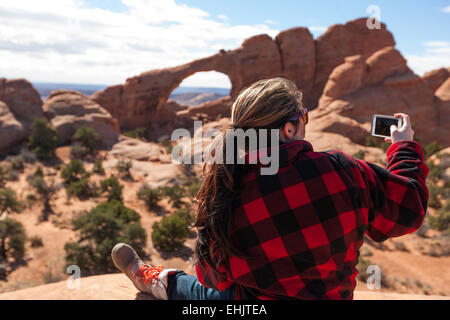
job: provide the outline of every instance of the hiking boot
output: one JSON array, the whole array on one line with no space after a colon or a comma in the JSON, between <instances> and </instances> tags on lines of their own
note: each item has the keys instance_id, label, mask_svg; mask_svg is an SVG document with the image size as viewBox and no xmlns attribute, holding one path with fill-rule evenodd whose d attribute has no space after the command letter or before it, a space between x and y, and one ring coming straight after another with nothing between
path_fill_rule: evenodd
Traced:
<instances>
[{"instance_id":1,"label":"hiking boot","mask_svg":"<svg viewBox=\"0 0 450 320\"><path fill-rule=\"evenodd\" d=\"M111 255L115 266L128 277L139 291L153 295L156 298L162 300L168 300L167 292L168 282L168 276L178 271L175 269L163 269L163 266L154 267L144 264L134 249L127 244L119 243L112 250Z\"/></svg>"}]
</instances>

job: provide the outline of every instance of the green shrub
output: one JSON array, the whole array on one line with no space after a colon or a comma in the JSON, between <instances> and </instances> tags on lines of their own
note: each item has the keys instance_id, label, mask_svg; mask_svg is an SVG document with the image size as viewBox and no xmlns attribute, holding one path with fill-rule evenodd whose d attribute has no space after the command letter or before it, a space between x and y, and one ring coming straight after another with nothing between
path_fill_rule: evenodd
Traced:
<instances>
[{"instance_id":1,"label":"green shrub","mask_svg":"<svg viewBox=\"0 0 450 320\"><path fill-rule=\"evenodd\" d=\"M447 199L444 205L440 210L436 211L435 215L431 216L430 214L428 217L428 223L431 228L442 231L449 230L450 226L450 199Z\"/></svg>"},{"instance_id":2,"label":"green shrub","mask_svg":"<svg viewBox=\"0 0 450 320\"><path fill-rule=\"evenodd\" d=\"M31 126L32 133L29 138L29 147L34 154L41 160L50 160L54 155L55 150L57 147L57 142L58 140L56 132L45 119L39 118L34 120Z\"/></svg>"},{"instance_id":3,"label":"green shrub","mask_svg":"<svg viewBox=\"0 0 450 320\"><path fill-rule=\"evenodd\" d=\"M33 208L33 207L38 201L39 200L36 195L32 193L28 193L26 196L25 201L25 207L29 209Z\"/></svg>"},{"instance_id":4,"label":"green shrub","mask_svg":"<svg viewBox=\"0 0 450 320\"><path fill-rule=\"evenodd\" d=\"M37 176L44 177L44 174L43 170L41 166L38 166L35 171L34 174L35 178Z\"/></svg>"},{"instance_id":5,"label":"green shrub","mask_svg":"<svg viewBox=\"0 0 450 320\"><path fill-rule=\"evenodd\" d=\"M120 201L112 200L112 201L100 204L85 215L77 219L72 222L74 230L79 231L79 237L77 241L66 243L64 248L66 253L65 259L67 265L78 265L81 269L84 276L88 275L118 272L111 259L111 250L115 244L122 242L131 245L141 257L145 257L145 247L147 235L140 223L140 217L138 213L133 210L126 207Z\"/></svg>"},{"instance_id":6,"label":"green shrub","mask_svg":"<svg viewBox=\"0 0 450 320\"><path fill-rule=\"evenodd\" d=\"M388 152L387 151L392 144L388 142L382 141L379 146L384 152Z\"/></svg>"},{"instance_id":7,"label":"green shrub","mask_svg":"<svg viewBox=\"0 0 450 320\"><path fill-rule=\"evenodd\" d=\"M429 197L428 206L437 209L441 208L441 205L440 198L445 192L445 188L438 186L434 184L428 183Z\"/></svg>"},{"instance_id":8,"label":"green shrub","mask_svg":"<svg viewBox=\"0 0 450 320\"><path fill-rule=\"evenodd\" d=\"M14 156L16 157L11 157L9 160L12 169L19 172L23 172L25 168L24 161L21 156Z\"/></svg>"},{"instance_id":9,"label":"green shrub","mask_svg":"<svg viewBox=\"0 0 450 320\"><path fill-rule=\"evenodd\" d=\"M72 145L70 150L71 158L76 159L83 159L90 153L89 149L80 143L78 142L77 142Z\"/></svg>"},{"instance_id":10,"label":"green shrub","mask_svg":"<svg viewBox=\"0 0 450 320\"><path fill-rule=\"evenodd\" d=\"M75 133L72 138L73 141L78 142L82 145L87 148L89 154L92 154L95 150L97 144L99 140L99 136L98 134L93 128L89 127L80 127Z\"/></svg>"},{"instance_id":11,"label":"green shrub","mask_svg":"<svg viewBox=\"0 0 450 320\"><path fill-rule=\"evenodd\" d=\"M166 251L173 252L178 250L183 247L183 245L190 233L190 224L187 220L183 213L177 211L170 216L166 216L159 222L154 223L153 227L152 236L152 240L155 247Z\"/></svg>"},{"instance_id":12,"label":"green shrub","mask_svg":"<svg viewBox=\"0 0 450 320\"><path fill-rule=\"evenodd\" d=\"M116 168L119 172L124 173L128 173L126 174L130 175L130 169L131 169L133 165L132 161L123 159L121 159L117 162L116 167Z\"/></svg>"},{"instance_id":13,"label":"green shrub","mask_svg":"<svg viewBox=\"0 0 450 320\"><path fill-rule=\"evenodd\" d=\"M367 151L361 150L358 151L358 152L353 155L353 157L361 160L364 160L366 152Z\"/></svg>"},{"instance_id":14,"label":"green shrub","mask_svg":"<svg viewBox=\"0 0 450 320\"><path fill-rule=\"evenodd\" d=\"M405 244L403 244L405 243L400 241L397 241L393 242L395 250L406 252L410 252L409 251Z\"/></svg>"},{"instance_id":15,"label":"green shrub","mask_svg":"<svg viewBox=\"0 0 450 320\"><path fill-rule=\"evenodd\" d=\"M25 250L26 234L23 225L19 222L8 218L0 221L0 261L7 261L8 257L12 257L17 260L24 258Z\"/></svg>"},{"instance_id":16,"label":"green shrub","mask_svg":"<svg viewBox=\"0 0 450 320\"><path fill-rule=\"evenodd\" d=\"M443 149L444 148L435 141L432 142L428 144L423 148L424 154L425 159L429 158L429 157Z\"/></svg>"},{"instance_id":17,"label":"green shrub","mask_svg":"<svg viewBox=\"0 0 450 320\"><path fill-rule=\"evenodd\" d=\"M377 138L373 136L367 136L365 141L365 145L369 147L375 147L380 148L385 152L388 150L391 145L391 143L385 141L380 138Z\"/></svg>"},{"instance_id":18,"label":"green shrub","mask_svg":"<svg viewBox=\"0 0 450 320\"><path fill-rule=\"evenodd\" d=\"M20 176L20 174L17 170L10 169L7 173L7 177L6 177L8 181L18 181Z\"/></svg>"},{"instance_id":19,"label":"green shrub","mask_svg":"<svg viewBox=\"0 0 450 320\"><path fill-rule=\"evenodd\" d=\"M89 180L89 178L84 178L77 181L70 183L70 184L67 188L67 192L69 196L73 196L76 197L81 200L86 200L94 196Z\"/></svg>"},{"instance_id":20,"label":"green shrub","mask_svg":"<svg viewBox=\"0 0 450 320\"><path fill-rule=\"evenodd\" d=\"M46 182L41 168L39 166L34 174L27 179L30 184L36 191L39 196L40 200L44 203L44 208L41 219L43 221L47 221L49 216L53 211L51 205L51 201L54 197L56 195L57 189L55 185L55 181L53 179L50 184Z\"/></svg>"},{"instance_id":21,"label":"green shrub","mask_svg":"<svg viewBox=\"0 0 450 320\"><path fill-rule=\"evenodd\" d=\"M171 154L174 147L173 143L166 135L158 140L161 145L166 148L167 153L170 154Z\"/></svg>"},{"instance_id":22,"label":"green shrub","mask_svg":"<svg viewBox=\"0 0 450 320\"><path fill-rule=\"evenodd\" d=\"M91 197L96 198L100 197L102 194L101 186L100 186L95 182L91 182L90 185Z\"/></svg>"},{"instance_id":23,"label":"green shrub","mask_svg":"<svg viewBox=\"0 0 450 320\"><path fill-rule=\"evenodd\" d=\"M174 213L176 214L180 215L179 216L190 224L193 224L195 221L195 217L190 208L185 208L187 207L179 209Z\"/></svg>"},{"instance_id":24,"label":"green shrub","mask_svg":"<svg viewBox=\"0 0 450 320\"><path fill-rule=\"evenodd\" d=\"M435 182L436 182L441 178L442 174L442 170L440 166L439 165L435 165L432 161L427 161L426 164L430 170L427 178L432 181Z\"/></svg>"},{"instance_id":25,"label":"green shrub","mask_svg":"<svg viewBox=\"0 0 450 320\"><path fill-rule=\"evenodd\" d=\"M113 200L122 201L122 197L123 185L120 184L118 179L114 176L111 177L103 181L102 180L100 185L102 193L106 192L108 197L108 200Z\"/></svg>"},{"instance_id":26,"label":"green shrub","mask_svg":"<svg viewBox=\"0 0 450 320\"><path fill-rule=\"evenodd\" d=\"M154 189L146 187L141 187L137 194L138 198L146 203L147 207L151 210L154 209L162 198L161 190L158 188Z\"/></svg>"},{"instance_id":27,"label":"green shrub","mask_svg":"<svg viewBox=\"0 0 450 320\"><path fill-rule=\"evenodd\" d=\"M61 177L64 181L66 187L66 191L69 196L73 196L77 197L81 200L86 200L93 196L93 191L89 180L90 174L86 171L82 162L75 159L65 166L61 172Z\"/></svg>"},{"instance_id":28,"label":"green shrub","mask_svg":"<svg viewBox=\"0 0 450 320\"><path fill-rule=\"evenodd\" d=\"M187 196L193 198L197 195L199 191L203 184L204 183L200 180L194 180L192 183L187 186L186 191Z\"/></svg>"},{"instance_id":29,"label":"green shrub","mask_svg":"<svg viewBox=\"0 0 450 320\"><path fill-rule=\"evenodd\" d=\"M18 181L20 176L20 173L16 170L13 169L11 163L7 163L6 165L0 165L0 187L4 187L7 181Z\"/></svg>"},{"instance_id":30,"label":"green shrub","mask_svg":"<svg viewBox=\"0 0 450 320\"><path fill-rule=\"evenodd\" d=\"M137 128L137 129L130 131L125 132L124 135L129 137L146 141L149 139L149 132L147 128Z\"/></svg>"},{"instance_id":31,"label":"green shrub","mask_svg":"<svg viewBox=\"0 0 450 320\"><path fill-rule=\"evenodd\" d=\"M22 211L22 207L20 203L17 198L15 191L11 189L6 188L2 188L1 190L0 188L0 217L2 217L4 213L16 212L20 212Z\"/></svg>"},{"instance_id":32,"label":"green shrub","mask_svg":"<svg viewBox=\"0 0 450 320\"><path fill-rule=\"evenodd\" d=\"M89 177L89 173L85 170L83 163L79 160L74 159L62 169L61 173L61 177L66 185L70 185L72 183Z\"/></svg>"},{"instance_id":33,"label":"green shrub","mask_svg":"<svg viewBox=\"0 0 450 320\"><path fill-rule=\"evenodd\" d=\"M450 181L446 181L444 184L444 188L448 191L450 190Z\"/></svg>"},{"instance_id":34,"label":"green shrub","mask_svg":"<svg viewBox=\"0 0 450 320\"><path fill-rule=\"evenodd\" d=\"M26 164L27 163L33 164L37 162L37 159L35 154L31 152L28 148L22 148L19 155L23 160Z\"/></svg>"},{"instance_id":35,"label":"green shrub","mask_svg":"<svg viewBox=\"0 0 450 320\"><path fill-rule=\"evenodd\" d=\"M180 208L183 203L184 202L180 199L184 196L184 189L179 186L174 186L170 187L163 187L162 189L162 193L164 197L168 197L169 198L169 202L176 208Z\"/></svg>"},{"instance_id":36,"label":"green shrub","mask_svg":"<svg viewBox=\"0 0 450 320\"><path fill-rule=\"evenodd\" d=\"M99 159L97 159L94 164L93 169L93 173L101 175L104 175L105 173L105 171L103 167L102 161Z\"/></svg>"},{"instance_id":37,"label":"green shrub","mask_svg":"<svg viewBox=\"0 0 450 320\"><path fill-rule=\"evenodd\" d=\"M375 137L370 135L366 137L365 141L365 145L369 147L379 147L380 141Z\"/></svg>"},{"instance_id":38,"label":"green shrub","mask_svg":"<svg viewBox=\"0 0 450 320\"><path fill-rule=\"evenodd\" d=\"M34 236L30 238L29 237L30 246L33 248L37 248L42 247L44 246L42 238L38 236Z\"/></svg>"},{"instance_id":39,"label":"green shrub","mask_svg":"<svg viewBox=\"0 0 450 320\"><path fill-rule=\"evenodd\" d=\"M0 188L5 186L7 179L7 169L2 165L0 165Z\"/></svg>"},{"instance_id":40,"label":"green shrub","mask_svg":"<svg viewBox=\"0 0 450 320\"><path fill-rule=\"evenodd\" d=\"M370 261L371 260L365 259L360 256L359 259L358 263L356 267L358 271L358 275L357 278L362 281L365 282L366 282L369 276L367 273L367 269L370 265L374 264Z\"/></svg>"}]
</instances>

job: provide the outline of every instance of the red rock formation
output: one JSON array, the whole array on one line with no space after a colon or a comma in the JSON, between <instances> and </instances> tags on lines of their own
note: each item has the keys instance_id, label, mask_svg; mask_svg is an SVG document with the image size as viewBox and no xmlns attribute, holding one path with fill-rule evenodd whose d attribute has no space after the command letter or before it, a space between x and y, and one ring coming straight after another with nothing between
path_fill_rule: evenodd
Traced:
<instances>
[{"instance_id":1,"label":"red rock formation","mask_svg":"<svg viewBox=\"0 0 450 320\"><path fill-rule=\"evenodd\" d=\"M447 79L450 75L450 73L448 69L444 68L440 68L440 69L433 70L426 73L422 77L427 84L431 91L435 92Z\"/></svg>"},{"instance_id":2,"label":"red rock formation","mask_svg":"<svg viewBox=\"0 0 450 320\"><path fill-rule=\"evenodd\" d=\"M331 72L339 65L343 63L346 57L356 55L361 55L365 58L382 48L389 46L395 46L395 42L391 33L387 31L386 26L382 23L380 29L368 29L366 24L367 18L361 18L347 23L344 25L334 25L328 28L328 30L316 40L316 65L314 89L314 100L317 101L321 94Z\"/></svg>"},{"instance_id":3,"label":"red rock formation","mask_svg":"<svg viewBox=\"0 0 450 320\"><path fill-rule=\"evenodd\" d=\"M0 152L8 152L10 148L15 146L25 140L29 133L32 121L36 118L43 117L42 106L42 101L38 92L26 79L17 79L11 80L0 78Z\"/></svg>"},{"instance_id":4,"label":"red rock formation","mask_svg":"<svg viewBox=\"0 0 450 320\"><path fill-rule=\"evenodd\" d=\"M329 100L331 101L344 95L355 91L362 86L367 72L366 64L361 55L346 57L344 63L336 67L331 74L323 91L323 94L319 101L319 105L324 104Z\"/></svg>"},{"instance_id":5,"label":"red rock formation","mask_svg":"<svg viewBox=\"0 0 450 320\"><path fill-rule=\"evenodd\" d=\"M92 128L97 132L104 147L108 147L117 142L120 133L120 129L116 120L112 118L110 114L102 107L85 96L78 92L69 90L58 90L52 92L46 101L43 107L45 114L58 134L59 144L65 144L70 143L72 137L78 128L86 126Z\"/></svg>"},{"instance_id":6,"label":"red rock formation","mask_svg":"<svg viewBox=\"0 0 450 320\"><path fill-rule=\"evenodd\" d=\"M200 105L187 108L184 110L177 112L178 116L190 117L194 117L199 114L203 114L214 121L218 117L231 117L231 108L233 103L233 99L228 96L223 98L213 101L206 102Z\"/></svg>"},{"instance_id":7,"label":"red rock formation","mask_svg":"<svg viewBox=\"0 0 450 320\"><path fill-rule=\"evenodd\" d=\"M394 45L393 38L384 25L378 30L369 30L366 26L366 19L359 19L343 25L334 25L315 42L307 28L295 28L280 32L275 41L265 34L246 39L240 48L230 51L221 50L218 54L177 67L150 71L128 79L124 85L113 86L94 94L91 98L104 107L118 120L121 127L127 129L142 127L150 127L154 133L161 131L161 127L168 128L170 119L175 120L174 113L166 111L165 107L170 94L184 79L197 72L216 70L229 76L232 85L231 97L235 97L242 89L256 81L262 79L283 76L294 81L304 93L306 106L315 108L329 75L334 68L342 63L346 57L359 54L364 58L381 48Z\"/></svg>"},{"instance_id":8,"label":"red rock formation","mask_svg":"<svg viewBox=\"0 0 450 320\"><path fill-rule=\"evenodd\" d=\"M11 80L0 78L0 101L3 101L9 108L15 118L27 128L35 118L43 117L42 108L43 103L37 90L32 86L30 82L24 79L15 79Z\"/></svg>"},{"instance_id":9,"label":"red rock formation","mask_svg":"<svg viewBox=\"0 0 450 320\"><path fill-rule=\"evenodd\" d=\"M295 82L304 93L305 106L314 108L320 104L320 109L316 114L317 118L334 110L341 116L320 124L321 129L342 132L352 132L352 140L361 142L368 130L368 121L373 113L408 112L416 117L416 129L425 142L432 140L435 133L432 128L440 123L447 102L432 94L448 77L448 69L441 69L430 73L421 78L414 74L406 65L406 61L394 47L395 43L392 35L382 23L380 29L368 30L365 17L341 25L333 25L315 42L307 28L295 28L280 32L275 41L266 35L255 36L245 41L240 48L230 51L221 50L218 54L177 67L150 71L129 79L122 85L110 87L93 95L92 99L104 107L118 120L121 127L127 129L147 126L155 136L167 134L175 127L192 127L192 119L196 113L211 119L225 115L224 109L243 88L260 79L283 76ZM231 96L226 104L219 101L180 111L179 106L167 103L169 95L184 79L197 72L213 70L227 74L232 84Z\"/></svg>"},{"instance_id":10,"label":"red rock formation","mask_svg":"<svg viewBox=\"0 0 450 320\"><path fill-rule=\"evenodd\" d=\"M450 110L450 78L446 78L448 79L436 90L434 103L437 108L439 125L438 126L440 131L436 133L445 137L446 137L447 144L444 144L444 146L449 146L448 140L450 140L449 136Z\"/></svg>"},{"instance_id":11,"label":"red rock formation","mask_svg":"<svg viewBox=\"0 0 450 320\"><path fill-rule=\"evenodd\" d=\"M313 101L312 96L313 98L312 92L314 83L315 69L315 43L313 37L307 28L299 27L286 30L282 32L276 37L276 41L279 47L281 54L282 76L294 82L297 86L303 92L305 105L310 106L314 105L318 101Z\"/></svg>"},{"instance_id":12,"label":"red rock formation","mask_svg":"<svg viewBox=\"0 0 450 320\"><path fill-rule=\"evenodd\" d=\"M435 93L436 97L440 98L442 101L446 101L446 102L450 101L450 80L448 77L445 82L443 82L441 86L437 89Z\"/></svg>"},{"instance_id":13,"label":"red rock formation","mask_svg":"<svg viewBox=\"0 0 450 320\"><path fill-rule=\"evenodd\" d=\"M149 71L138 76L128 79L124 85L110 87L93 95L92 99L106 108L114 117L118 119L121 127L129 129L140 127L150 127L156 130L159 125L158 121L165 111L164 108L171 93L184 79L198 72L214 70L228 75L232 84L231 95L235 96L244 87L260 79L273 77L281 75L281 67L280 56L277 44L268 35L259 35L246 40L239 49L231 51L223 51L213 56L195 61L178 67Z\"/></svg>"},{"instance_id":14,"label":"red rock formation","mask_svg":"<svg viewBox=\"0 0 450 320\"><path fill-rule=\"evenodd\" d=\"M23 126L14 116L7 105L0 101L0 152L5 152L18 143L26 138L27 134L26 130Z\"/></svg>"},{"instance_id":15,"label":"red rock formation","mask_svg":"<svg viewBox=\"0 0 450 320\"><path fill-rule=\"evenodd\" d=\"M333 117L327 121L318 121L322 127L324 131L340 133L345 135L355 131L355 123L345 123L342 119L349 118L357 121L367 134L370 127L370 122L373 114L383 114L392 115L398 112L410 114L416 134L422 142L427 143L435 140L444 145L450 145L450 134L448 126L440 120L446 106L445 92L449 92L444 85L440 97L436 97L426 81L413 73L407 66L404 58L392 47L387 47L376 52L366 59L361 56L347 58L343 64L335 68L330 76L325 88L315 115L317 119ZM364 134L349 134L355 142L363 143ZM336 122L341 122L338 126Z\"/></svg>"}]
</instances>

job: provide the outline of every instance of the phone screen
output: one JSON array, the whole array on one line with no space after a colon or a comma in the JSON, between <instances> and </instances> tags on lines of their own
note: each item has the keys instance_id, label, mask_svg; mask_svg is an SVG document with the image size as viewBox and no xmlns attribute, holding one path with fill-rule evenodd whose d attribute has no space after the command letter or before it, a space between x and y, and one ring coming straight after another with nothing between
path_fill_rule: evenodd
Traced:
<instances>
[{"instance_id":1,"label":"phone screen","mask_svg":"<svg viewBox=\"0 0 450 320\"><path fill-rule=\"evenodd\" d=\"M399 119L385 118L381 117L377 117L375 123L375 128L374 133L378 135L390 137L391 136L390 127L393 125L398 126Z\"/></svg>"}]
</instances>

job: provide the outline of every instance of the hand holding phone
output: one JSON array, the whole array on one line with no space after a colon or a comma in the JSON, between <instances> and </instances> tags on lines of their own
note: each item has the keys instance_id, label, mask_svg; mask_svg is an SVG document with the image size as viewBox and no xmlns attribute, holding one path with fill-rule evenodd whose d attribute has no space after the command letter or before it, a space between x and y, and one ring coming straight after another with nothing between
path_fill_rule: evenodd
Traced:
<instances>
[{"instance_id":1,"label":"hand holding phone","mask_svg":"<svg viewBox=\"0 0 450 320\"><path fill-rule=\"evenodd\" d=\"M414 136L414 132L411 127L409 116L403 113L398 113L393 116L395 117L390 116L374 115L372 125L372 135L385 138L385 141L393 143L404 140L413 140Z\"/></svg>"},{"instance_id":2,"label":"hand holding phone","mask_svg":"<svg viewBox=\"0 0 450 320\"><path fill-rule=\"evenodd\" d=\"M391 127L391 138L386 138L385 141L393 143L404 140L409 140L413 141L414 139L414 132L411 126L410 120L409 116L403 113L398 113L394 115L397 118L401 118L402 120L402 125L397 128L398 127Z\"/></svg>"}]
</instances>

